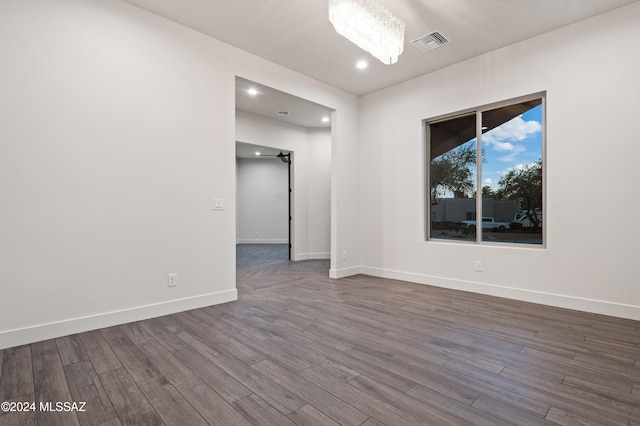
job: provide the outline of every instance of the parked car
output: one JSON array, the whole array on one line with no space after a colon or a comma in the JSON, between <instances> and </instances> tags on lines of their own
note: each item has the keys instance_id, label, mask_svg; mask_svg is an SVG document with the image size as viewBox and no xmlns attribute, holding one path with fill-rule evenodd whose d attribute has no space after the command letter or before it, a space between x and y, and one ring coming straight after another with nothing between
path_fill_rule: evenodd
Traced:
<instances>
[{"instance_id":1,"label":"parked car","mask_svg":"<svg viewBox=\"0 0 640 426\"><path fill-rule=\"evenodd\" d=\"M527 229L532 228L534 224L532 222L529 218L527 214L529 210L521 210L514 216L513 223L518 225L519 228ZM542 209L536 208L534 212L537 217L539 221L539 228L542 228L543 216Z\"/></svg>"},{"instance_id":2,"label":"parked car","mask_svg":"<svg viewBox=\"0 0 640 426\"><path fill-rule=\"evenodd\" d=\"M482 230L492 230L502 232L510 228L510 222L496 222L493 217L482 217ZM476 230L476 221L466 220L468 221L462 221L462 229Z\"/></svg>"}]
</instances>

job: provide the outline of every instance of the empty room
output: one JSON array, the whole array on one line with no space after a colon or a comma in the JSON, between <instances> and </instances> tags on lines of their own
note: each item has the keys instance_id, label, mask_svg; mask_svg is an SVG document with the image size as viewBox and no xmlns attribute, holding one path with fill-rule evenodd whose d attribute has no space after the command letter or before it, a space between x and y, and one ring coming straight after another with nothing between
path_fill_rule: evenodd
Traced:
<instances>
[{"instance_id":1,"label":"empty room","mask_svg":"<svg viewBox=\"0 0 640 426\"><path fill-rule=\"evenodd\" d=\"M236 0L0 0L0 425L469 425L591 424L640 426L640 282L636 269L640 228L631 220L640 209L639 136L632 126L640 112L640 0Z\"/></svg>"}]
</instances>

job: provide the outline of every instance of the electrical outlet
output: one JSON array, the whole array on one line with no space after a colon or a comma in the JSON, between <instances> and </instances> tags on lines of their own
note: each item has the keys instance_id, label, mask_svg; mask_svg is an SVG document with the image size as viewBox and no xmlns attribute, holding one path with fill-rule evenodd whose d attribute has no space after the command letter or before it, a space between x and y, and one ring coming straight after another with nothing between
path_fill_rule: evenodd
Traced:
<instances>
[{"instance_id":1,"label":"electrical outlet","mask_svg":"<svg viewBox=\"0 0 640 426\"><path fill-rule=\"evenodd\" d=\"M475 261L475 271L478 272L482 272L483 268L482 265L482 261Z\"/></svg>"},{"instance_id":2,"label":"electrical outlet","mask_svg":"<svg viewBox=\"0 0 640 426\"><path fill-rule=\"evenodd\" d=\"M222 199L214 199L213 204L213 209L216 210L224 210L224 200Z\"/></svg>"},{"instance_id":3,"label":"electrical outlet","mask_svg":"<svg viewBox=\"0 0 640 426\"><path fill-rule=\"evenodd\" d=\"M178 282L178 278L176 273L172 273L168 274L168 286L171 287L177 286Z\"/></svg>"},{"instance_id":4,"label":"electrical outlet","mask_svg":"<svg viewBox=\"0 0 640 426\"><path fill-rule=\"evenodd\" d=\"M345 261L346 261L348 256L347 257L347 252L346 250L342 252L342 260Z\"/></svg>"}]
</instances>

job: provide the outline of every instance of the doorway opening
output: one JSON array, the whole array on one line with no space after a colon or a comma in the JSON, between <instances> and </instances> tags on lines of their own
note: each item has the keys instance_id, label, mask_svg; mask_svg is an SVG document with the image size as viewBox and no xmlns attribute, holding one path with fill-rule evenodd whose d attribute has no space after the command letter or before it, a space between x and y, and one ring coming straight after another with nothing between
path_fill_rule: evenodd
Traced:
<instances>
[{"instance_id":1,"label":"doorway opening","mask_svg":"<svg viewBox=\"0 0 640 426\"><path fill-rule=\"evenodd\" d=\"M282 149L236 142L237 234L237 244L267 245L279 252L286 252L286 260L292 260L293 246L293 224L294 218L292 207L294 194L291 169L292 165L293 153Z\"/></svg>"},{"instance_id":2,"label":"doorway opening","mask_svg":"<svg viewBox=\"0 0 640 426\"><path fill-rule=\"evenodd\" d=\"M237 205L237 244L269 243L274 249L277 244L286 244L288 261L312 260L330 260L331 246L331 151L332 143L331 118L333 110L312 102L236 76L236 159L238 171L236 175ZM244 192L247 187L247 164L256 167L260 164L271 167L275 173L276 164L286 167L277 172L283 175L284 184L273 184L261 190L262 204L256 198L248 201ZM273 226L271 235L267 227L259 229L260 220L266 222L274 207L286 210L279 217L284 216L286 220ZM285 190L267 199L263 196L276 188ZM268 185L268 178L259 178L255 186ZM253 224L247 220L253 213Z\"/></svg>"}]
</instances>

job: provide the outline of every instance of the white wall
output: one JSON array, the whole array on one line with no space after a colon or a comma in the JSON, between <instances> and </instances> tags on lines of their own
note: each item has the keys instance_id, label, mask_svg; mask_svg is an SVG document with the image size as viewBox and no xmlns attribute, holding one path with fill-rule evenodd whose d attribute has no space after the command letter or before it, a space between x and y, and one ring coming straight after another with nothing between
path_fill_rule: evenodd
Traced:
<instances>
[{"instance_id":1,"label":"white wall","mask_svg":"<svg viewBox=\"0 0 640 426\"><path fill-rule=\"evenodd\" d=\"M337 186L335 182L354 179L350 166L357 151L357 98L122 2L100 0L34 0L0 2L0 195L0 267L3 291L0 300L0 348L235 299L235 79L238 75L335 109L337 117L346 117L332 132L333 155L341 155L333 170L332 214L341 219L332 230L334 250L345 248L357 252L357 185ZM167 288L167 273L178 273L179 286ZM225 199L224 211L212 211L213 197ZM352 260L331 262L334 269L356 265Z\"/></svg>"},{"instance_id":2,"label":"white wall","mask_svg":"<svg viewBox=\"0 0 640 426\"><path fill-rule=\"evenodd\" d=\"M237 140L242 142L292 151L292 175L293 197L292 214L293 218L292 241L292 260L319 259L326 259L330 258L331 232L331 180L332 158L331 133L330 129L302 127L237 110L236 121ZM245 234L240 234L239 239L250 238Z\"/></svg>"},{"instance_id":3,"label":"white wall","mask_svg":"<svg viewBox=\"0 0 640 426\"><path fill-rule=\"evenodd\" d=\"M288 165L276 157L251 159L239 158L237 162L238 172L237 186L238 208L237 213L238 243L289 244L289 238L289 190ZM326 229L328 235L331 229Z\"/></svg>"},{"instance_id":4,"label":"white wall","mask_svg":"<svg viewBox=\"0 0 640 426\"><path fill-rule=\"evenodd\" d=\"M451 288L455 288L630 318L640 319L640 294L636 266L640 228L631 223L640 206L635 184L640 180L638 132L635 121L640 114L638 77L640 73L640 2L621 9L496 51L364 97L361 104L361 198L362 272ZM421 120L539 91L547 91L546 212L545 216L546 248L502 247L424 241L424 145ZM598 205L612 199L625 200L623 210L611 215L611 208ZM484 272L474 272L474 260L483 261Z\"/></svg>"},{"instance_id":5,"label":"white wall","mask_svg":"<svg viewBox=\"0 0 640 426\"><path fill-rule=\"evenodd\" d=\"M310 195L308 199L308 226L307 230L308 252L308 259L329 259L331 241L330 237L331 221L331 137L329 129L316 128L308 130L308 144L311 159L306 170L300 170L309 174L312 178L308 180L307 190Z\"/></svg>"}]
</instances>

